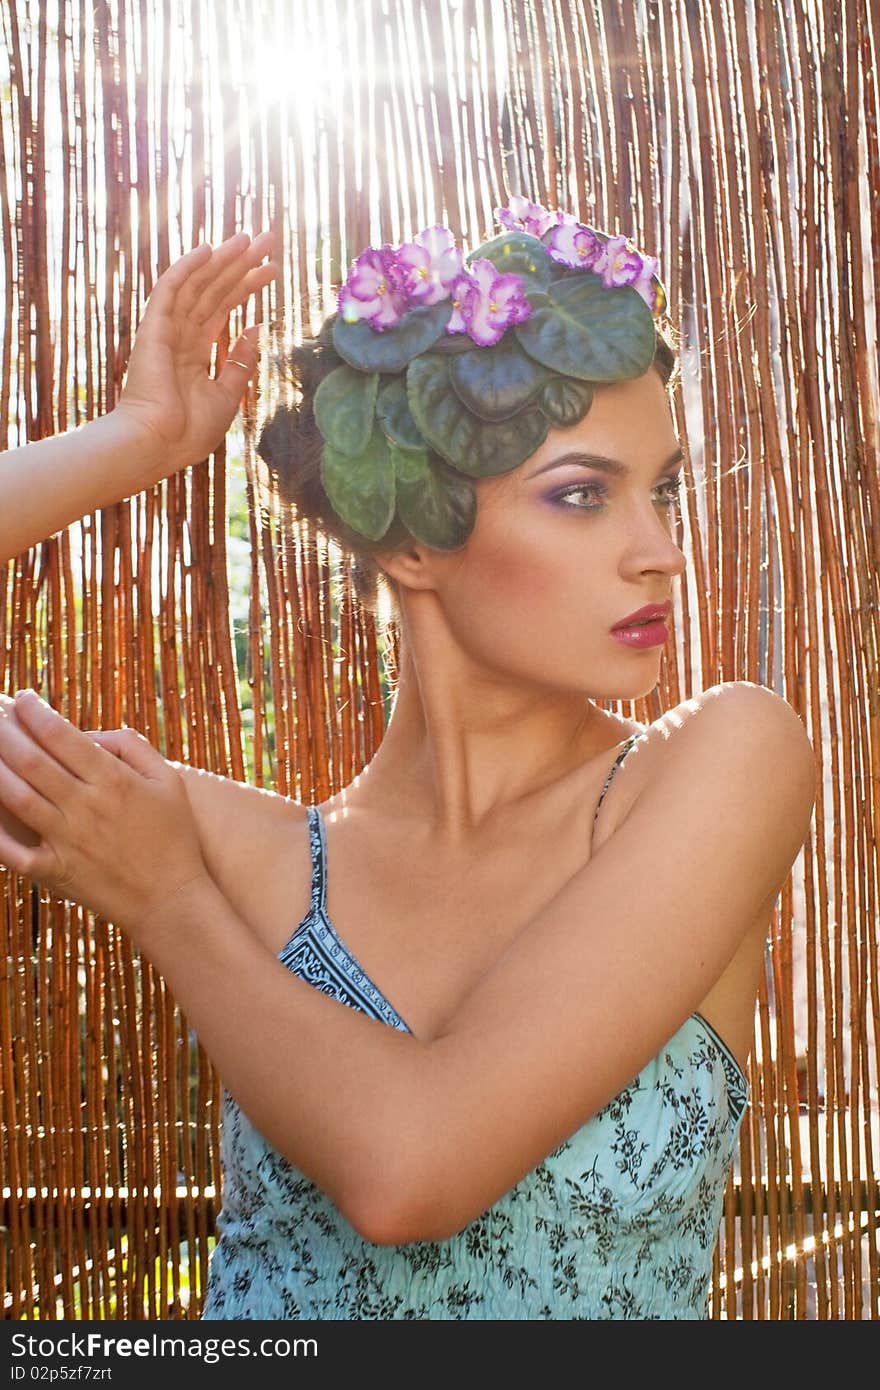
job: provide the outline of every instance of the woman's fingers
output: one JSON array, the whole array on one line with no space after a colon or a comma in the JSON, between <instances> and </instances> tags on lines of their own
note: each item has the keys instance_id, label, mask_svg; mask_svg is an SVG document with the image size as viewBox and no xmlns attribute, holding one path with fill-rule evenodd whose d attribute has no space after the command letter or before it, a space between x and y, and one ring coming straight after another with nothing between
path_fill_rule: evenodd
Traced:
<instances>
[{"instance_id":1,"label":"woman's fingers","mask_svg":"<svg viewBox=\"0 0 880 1390\"><path fill-rule=\"evenodd\" d=\"M0 806L10 812L30 830L40 835L44 834L52 822L50 814L62 798L67 797L75 781L68 772L43 750L26 731L17 717L15 700L2 693L0 697ZM4 828L10 830L8 822Z\"/></svg>"},{"instance_id":2,"label":"woman's fingers","mask_svg":"<svg viewBox=\"0 0 880 1390\"><path fill-rule=\"evenodd\" d=\"M251 267L264 258L274 239L269 230L252 241L246 232L238 233L223 243L212 255L210 260L188 279L178 298L178 310L186 315L188 320L200 323L209 317L231 285L236 284Z\"/></svg>"},{"instance_id":3,"label":"woman's fingers","mask_svg":"<svg viewBox=\"0 0 880 1390\"><path fill-rule=\"evenodd\" d=\"M242 231L228 238L217 247L208 247L210 255L196 271L187 277L177 296L176 307L179 312L190 314L206 286L212 284L239 257L249 241L248 234Z\"/></svg>"},{"instance_id":4,"label":"woman's fingers","mask_svg":"<svg viewBox=\"0 0 880 1390\"><path fill-rule=\"evenodd\" d=\"M160 313L184 316L192 323L202 325L226 303L231 307L241 302L279 272L277 266L258 266L259 261L274 249L274 233L271 229L259 234L252 242L246 232L236 233L215 248L204 242L178 259L158 278L149 295L144 315ZM257 266L258 275L248 275ZM238 291L247 278L247 287Z\"/></svg>"},{"instance_id":5,"label":"woman's fingers","mask_svg":"<svg viewBox=\"0 0 880 1390\"><path fill-rule=\"evenodd\" d=\"M249 300L280 273L276 262L259 263L275 249L275 232L270 228L251 240L245 231L230 237L215 250L204 245L180 259L159 279L147 303L167 315L165 325L157 314L149 325L146 313L132 351L132 362L126 387L129 409L135 385L134 365L137 361L138 381L149 363L143 355L154 331L165 337L172 334L179 372L185 361L200 361L202 374L209 368L210 346L227 328L230 311ZM246 330L236 341L218 377L230 409L234 411L258 366L257 332ZM225 427L222 422L217 426L219 433ZM200 443L199 458L205 451ZM151 398L158 399L155 388Z\"/></svg>"},{"instance_id":6,"label":"woman's fingers","mask_svg":"<svg viewBox=\"0 0 880 1390\"><path fill-rule=\"evenodd\" d=\"M148 311L168 313L173 311L176 299L187 281L191 279L196 271L211 258L211 247L206 243L202 243L178 259L157 279L150 292L145 309L145 316Z\"/></svg>"},{"instance_id":7,"label":"woman's fingers","mask_svg":"<svg viewBox=\"0 0 880 1390\"><path fill-rule=\"evenodd\" d=\"M227 239L215 249L208 243L202 243L175 261L157 280L148 297L144 318L150 310L168 314L186 312L197 300L205 285L213 282L241 252L247 241L247 233L240 232Z\"/></svg>"},{"instance_id":8,"label":"woman's fingers","mask_svg":"<svg viewBox=\"0 0 880 1390\"><path fill-rule=\"evenodd\" d=\"M236 284L218 307L200 325L202 329L206 330L212 342L216 341L226 324L229 315L238 305L247 304L248 300L278 276L279 270L275 263L270 262L266 265L257 267Z\"/></svg>"},{"instance_id":9,"label":"woman's fingers","mask_svg":"<svg viewBox=\"0 0 880 1390\"><path fill-rule=\"evenodd\" d=\"M0 826L0 864L8 869L39 882L47 881L57 866L56 858L51 850L44 846L27 846L16 840Z\"/></svg>"},{"instance_id":10,"label":"woman's fingers","mask_svg":"<svg viewBox=\"0 0 880 1390\"><path fill-rule=\"evenodd\" d=\"M259 264L267 254L271 254L275 248L274 232L268 231L258 236L244 252L214 280L203 287L200 294L191 307L189 314L193 322L204 325L220 314L228 314L233 307L245 301L254 293L278 275L278 265L271 261L265 265Z\"/></svg>"},{"instance_id":11,"label":"woman's fingers","mask_svg":"<svg viewBox=\"0 0 880 1390\"><path fill-rule=\"evenodd\" d=\"M27 780L15 771L8 756L7 741L4 737L0 753L0 804L29 829L42 837L49 836L58 825L61 813L53 803L45 797ZM0 827L10 843L23 850L28 848L12 837L5 828ZM0 855L0 861L9 867L19 869L18 865Z\"/></svg>"},{"instance_id":12,"label":"woman's fingers","mask_svg":"<svg viewBox=\"0 0 880 1390\"><path fill-rule=\"evenodd\" d=\"M242 333L233 345L217 377L217 383L228 395L231 402L239 402L256 370L259 358L259 349L260 325L253 325Z\"/></svg>"},{"instance_id":13,"label":"woman's fingers","mask_svg":"<svg viewBox=\"0 0 880 1390\"><path fill-rule=\"evenodd\" d=\"M106 756L89 737L53 709L32 690L16 692L15 703L15 715L27 734L68 773L84 782L93 782L107 767Z\"/></svg>"}]
</instances>

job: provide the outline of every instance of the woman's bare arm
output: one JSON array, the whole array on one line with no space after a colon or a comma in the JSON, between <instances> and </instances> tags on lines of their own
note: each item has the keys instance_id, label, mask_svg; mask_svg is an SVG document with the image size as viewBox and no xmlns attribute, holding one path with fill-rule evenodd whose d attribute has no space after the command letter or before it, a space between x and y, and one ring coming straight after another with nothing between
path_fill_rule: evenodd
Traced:
<instances>
[{"instance_id":1,"label":"woman's bare arm","mask_svg":"<svg viewBox=\"0 0 880 1390\"><path fill-rule=\"evenodd\" d=\"M163 453L157 438L139 428L135 422L115 410L77 428L0 453L0 564L92 511L125 499L149 485L147 481L162 476L159 465Z\"/></svg>"},{"instance_id":2,"label":"woman's bare arm","mask_svg":"<svg viewBox=\"0 0 880 1390\"><path fill-rule=\"evenodd\" d=\"M488 1207L626 1086L699 1006L765 905L779 893L810 830L816 775L813 750L799 717L786 702L762 687L732 682L708 693L669 735L666 755L622 825L517 939L466 998L430 1051L429 1080L395 1135L405 1167L396 1173L397 1217L387 1214L393 1188L386 1189L386 1239L391 1243L448 1237Z\"/></svg>"},{"instance_id":3,"label":"woman's bare arm","mask_svg":"<svg viewBox=\"0 0 880 1390\"><path fill-rule=\"evenodd\" d=\"M709 692L671 729L657 770L620 827L523 932L463 1002L443 1036L424 1041L342 1004L295 976L263 946L207 873L192 879L138 925L138 943L162 974L230 1091L265 1138L320 1186L364 1237L378 1244L445 1238L487 1208L626 1085L676 1031L724 970L763 903L783 885L808 832L815 788L814 754L798 716L784 701L760 687L733 684ZM13 809L23 814L35 795L15 780L23 778L70 820L44 812L72 866L91 863L93 879L117 878L150 826L136 802L120 800L100 763L92 783L90 740L46 710L42 743L54 761L44 767L39 751L8 735L2 740ZM30 857L6 842L7 861L26 874ZM59 775L54 760L81 768L83 787ZM123 898L113 918L133 930ZM153 749L156 776L167 783L167 766ZM134 876L144 882L143 853Z\"/></svg>"},{"instance_id":4,"label":"woman's bare arm","mask_svg":"<svg viewBox=\"0 0 880 1390\"><path fill-rule=\"evenodd\" d=\"M132 349L119 402L111 412L73 430L0 453L0 564L88 513L123 500L208 455L219 444L230 425L258 361L254 326L238 338L216 378L209 376L212 347L228 324L229 312L277 274L275 264L259 265L273 244L271 231L251 240L242 232L215 250L205 243L174 262L152 288Z\"/></svg>"}]
</instances>

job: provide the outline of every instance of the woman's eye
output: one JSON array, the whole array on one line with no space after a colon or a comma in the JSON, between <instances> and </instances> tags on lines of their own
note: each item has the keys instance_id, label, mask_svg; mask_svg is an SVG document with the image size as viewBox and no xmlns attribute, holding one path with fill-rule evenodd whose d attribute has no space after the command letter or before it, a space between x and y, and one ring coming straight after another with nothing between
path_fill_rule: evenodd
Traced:
<instances>
[{"instance_id":1,"label":"woman's eye","mask_svg":"<svg viewBox=\"0 0 880 1390\"><path fill-rule=\"evenodd\" d=\"M594 482L575 486L555 495L554 500L565 506L588 511L602 510L604 504L598 500L583 506L566 502L570 496L582 494L588 497L602 498L608 490L602 483ZM679 505L682 482L681 475L661 481L656 490L659 495L661 505L670 509Z\"/></svg>"},{"instance_id":2,"label":"woman's eye","mask_svg":"<svg viewBox=\"0 0 880 1390\"><path fill-rule=\"evenodd\" d=\"M554 495L554 500L566 506L571 506L567 498L580 494L590 497L597 497L604 493L605 489L600 483L579 485ZM579 509L588 510L601 510L601 505L592 504Z\"/></svg>"},{"instance_id":3,"label":"woman's eye","mask_svg":"<svg viewBox=\"0 0 880 1390\"><path fill-rule=\"evenodd\" d=\"M664 480L661 484L659 490L662 496L663 505L669 508L678 507L680 500L680 496L682 485L682 478L680 475L676 477Z\"/></svg>"}]
</instances>

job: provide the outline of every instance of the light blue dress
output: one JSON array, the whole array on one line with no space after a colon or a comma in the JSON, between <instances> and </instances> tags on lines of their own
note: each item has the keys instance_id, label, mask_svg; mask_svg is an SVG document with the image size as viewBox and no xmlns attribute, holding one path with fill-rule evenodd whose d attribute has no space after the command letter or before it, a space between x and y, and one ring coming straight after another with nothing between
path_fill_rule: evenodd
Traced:
<instances>
[{"instance_id":1,"label":"light blue dress","mask_svg":"<svg viewBox=\"0 0 880 1390\"><path fill-rule=\"evenodd\" d=\"M224 1087L221 1152L223 1196L202 1315L203 1319L707 1319L712 1262L736 1140L749 1095L748 1079L720 1037L699 1013L693 1013L633 1081L495 1203L449 1239L384 1246L365 1241L317 1186L267 1143ZM314 987L402 1031L411 1031L343 942L325 911L325 839L320 810L307 807L313 870L311 907L277 958ZM599 805L615 772L638 735L628 739L607 778Z\"/></svg>"}]
</instances>

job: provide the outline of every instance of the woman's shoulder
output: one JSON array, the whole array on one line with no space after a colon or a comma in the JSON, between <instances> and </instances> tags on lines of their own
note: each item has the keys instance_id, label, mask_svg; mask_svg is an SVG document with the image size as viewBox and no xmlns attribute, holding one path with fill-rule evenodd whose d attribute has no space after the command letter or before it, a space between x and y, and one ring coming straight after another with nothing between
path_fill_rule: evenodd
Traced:
<instances>
[{"instance_id":1,"label":"woman's shoulder","mask_svg":"<svg viewBox=\"0 0 880 1390\"><path fill-rule=\"evenodd\" d=\"M593 841L594 851L621 826L644 792L670 760L680 756L682 747L698 728L705 731L707 752L715 744L731 739L744 742L766 730L788 749L795 749L798 742L808 743L805 730L796 712L784 699L769 688L742 680L719 683L670 707L649 724L620 718L620 741L608 756L608 772L613 772Z\"/></svg>"},{"instance_id":2,"label":"woman's shoulder","mask_svg":"<svg viewBox=\"0 0 880 1390\"><path fill-rule=\"evenodd\" d=\"M180 762L173 762L172 766L181 774L196 818L211 831L215 828L233 834L251 835L275 826L286 826L306 819L307 807L286 795L255 784Z\"/></svg>"},{"instance_id":3,"label":"woman's shoulder","mask_svg":"<svg viewBox=\"0 0 880 1390\"><path fill-rule=\"evenodd\" d=\"M621 739L626 740L633 736L653 745L670 743L670 735L698 717L703 723L711 719L717 732L723 732L738 721L763 727L792 730L800 723L800 733L806 734L798 715L785 699L768 687L744 680L732 680L719 683L672 706L650 723L641 724L634 720L620 719Z\"/></svg>"},{"instance_id":4,"label":"woman's shoulder","mask_svg":"<svg viewBox=\"0 0 880 1390\"><path fill-rule=\"evenodd\" d=\"M306 833L307 807L284 794L181 763L173 764L182 776L198 830L203 855L210 873L223 894L245 921L270 945L283 931L290 903L307 902L311 869L309 839Z\"/></svg>"}]
</instances>

